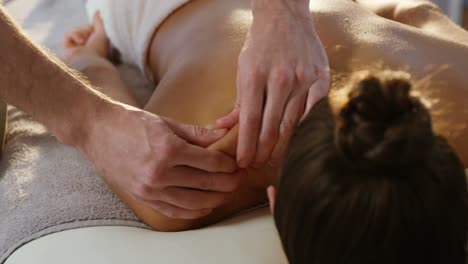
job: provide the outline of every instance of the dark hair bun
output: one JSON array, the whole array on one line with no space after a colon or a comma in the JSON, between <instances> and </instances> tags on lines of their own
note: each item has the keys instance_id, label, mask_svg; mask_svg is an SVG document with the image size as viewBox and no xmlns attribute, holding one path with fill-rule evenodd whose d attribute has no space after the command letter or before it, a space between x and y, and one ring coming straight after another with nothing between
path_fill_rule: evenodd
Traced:
<instances>
[{"instance_id":1,"label":"dark hair bun","mask_svg":"<svg viewBox=\"0 0 468 264\"><path fill-rule=\"evenodd\" d=\"M423 160L426 154L433 144L434 140L430 116L428 111L419 99L410 95L411 83L407 74L402 72L384 71L376 74L368 73L362 73L356 78L352 91L349 95L349 101L340 112L340 119L337 126L337 146L344 158L360 168L397 168L407 164Z\"/></svg>"}]
</instances>

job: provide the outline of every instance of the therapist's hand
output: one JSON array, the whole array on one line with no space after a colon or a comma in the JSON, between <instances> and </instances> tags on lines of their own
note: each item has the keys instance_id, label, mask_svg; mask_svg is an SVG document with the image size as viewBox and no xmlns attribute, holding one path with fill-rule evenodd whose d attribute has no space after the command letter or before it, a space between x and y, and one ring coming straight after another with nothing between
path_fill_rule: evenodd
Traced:
<instances>
[{"instance_id":1,"label":"therapist's hand","mask_svg":"<svg viewBox=\"0 0 468 264\"><path fill-rule=\"evenodd\" d=\"M135 198L161 213L171 218L190 219L198 218L209 214L212 210L225 202L237 188L240 182L242 171L237 171L237 165L235 160L222 153L204 148L220 138L225 134L226 130L210 130L200 127L181 124L171 119L159 117L153 114L125 105L116 104L109 109L105 109L90 126L89 133L81 139L84 143L77 146L81 151L93 164L99 175L111 186L116 187L128 193Z\"/></svg>"},{"instance_id":2,"label":"therapist's hand","mask_svg":"<svg viewBox=\"0 0 468 264\"><path fill-rule=\"evenodd\" d=\"M239 122L240 126L237 153L237 159L239 166L244 168L250 165L257 167L261 166L270 161L273 165L279 162L286 150L289 139L294 129L300 120L311 108L318 101L327 95L330 81L328 59L323 46L317 34L311 14L308 7L308 1L302 0L254 0L252 5L254 18L244 47L239 58L237 84L237 101L234 109L231 113L217 121L218 127L229 128Z\"/></svg>"}]
</instances>

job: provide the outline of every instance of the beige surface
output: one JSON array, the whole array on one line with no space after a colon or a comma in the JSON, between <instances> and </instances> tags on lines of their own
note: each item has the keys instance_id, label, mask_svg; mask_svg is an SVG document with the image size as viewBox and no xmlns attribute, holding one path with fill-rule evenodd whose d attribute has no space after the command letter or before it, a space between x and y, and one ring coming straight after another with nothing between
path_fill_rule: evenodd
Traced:
<instances>
[{"instance_id":1,"label":"beige surface","mask_svg":"<svg viewBox=\"0 0 468 264\"><path fill-rule=\"evenodd\" d=\"M64 264L126 264L130 263L147 264L177 264L181 263L200 264L241 264L287 264L281 248L272 219L267 208L250 213L205 229L178 233L162 233L128 227L99 227L76 229L53 234L39 239L28 244L19 249L7 260L5 264Z\"/></svg>"}]
</instances>

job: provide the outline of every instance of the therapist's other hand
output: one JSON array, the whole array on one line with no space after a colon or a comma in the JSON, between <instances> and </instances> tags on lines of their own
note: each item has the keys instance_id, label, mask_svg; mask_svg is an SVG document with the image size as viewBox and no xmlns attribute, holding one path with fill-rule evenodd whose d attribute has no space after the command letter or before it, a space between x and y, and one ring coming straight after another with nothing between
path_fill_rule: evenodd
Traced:
<instances>
[{"instance_id":1,"label":"therapist's other hand","mask_svg":"<svg viewBox=\"0 0 468 264\"><path fill-rule=\"evenodd\" d=\"M126 105L117 104L105 110L90 126L89 133L78 147L83 154L92 162L99 175L111 186L119 188L169 218L190 219L199 218L209 214L212 210L225 202L237 188L240 182L242 171L238 171L236 161L223 153L203 148L217 140L225 134L226 130L210 130L200 127L181 124L168 118L164 118Z\"/></svg>"},{"instance_id":2,"label":"therapist's other hand","mask_svg":"<svg viewBox=\"0 0 468 264\"><path fill-rule=\"evenodd\" d=\"M307 114L313 105L328 94L330 80L328 59L324 48L317 34L311 14L308 7L308 1L262 0L254 0L252 5L254 18L244 47L239 57L237 81L237 99L235 107L231 113L217 121L217 126L221 128L229 128L239 122L240 126L237 153L237 160L240 167L244 168L250 165L258 168L269 161L273 165L278 163L287 149L288 142L296 126L303 116Z\"/></svg>"}]
</instances>

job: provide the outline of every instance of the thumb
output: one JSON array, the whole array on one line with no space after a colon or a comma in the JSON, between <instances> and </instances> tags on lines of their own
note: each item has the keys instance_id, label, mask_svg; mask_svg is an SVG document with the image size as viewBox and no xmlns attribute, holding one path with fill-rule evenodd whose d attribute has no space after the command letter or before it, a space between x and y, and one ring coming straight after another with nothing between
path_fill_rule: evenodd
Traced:
<instances>
[{"instance_id":1,"label":"thumb","mask_svg":"<svg viewBox=\"0 0 468 264\"><path fill-rule=\"evenodd\" d=\"M223 117L216 120L216 127L219 128L223 128L230 129L234 127L239 121L240 110L239 103L236 102L236 103L233 109L230 113Z\"/></svg>"},{"instance_id":2,"label":"thumb","mask_svg":"<svg viewBox=\"0 0 468 264\"><path fill-rule=\"evenodd\" d=\"M170 118L164 117L160 117L178 137L188 142L202 147L206 147L212 144L221 138L227 133L227 129L211 129L196 125L192 125L184 124Z\"/></svg>"},{"instance_id":3,"label":"thumb","mask_svg":"<svg viewBox=\"0 0 468 264\"><path fill-rule=\"evenodd\" d=\"M229 129L235 126L239 121L239 109L234 109L232 112L227 115L221 118L216 121L216 127L219 128L225 128Z\"/></svg>"}]
</instances>

